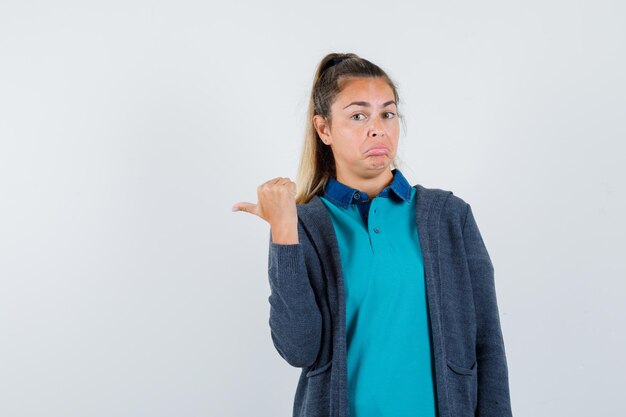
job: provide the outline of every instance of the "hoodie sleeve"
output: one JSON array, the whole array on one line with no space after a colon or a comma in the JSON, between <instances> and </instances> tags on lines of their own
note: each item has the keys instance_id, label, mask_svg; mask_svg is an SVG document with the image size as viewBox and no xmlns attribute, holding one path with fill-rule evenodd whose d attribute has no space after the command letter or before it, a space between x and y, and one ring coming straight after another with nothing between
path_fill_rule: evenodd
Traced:
<instances>
[{"instance_id":1,"label":"hoodie sleeve","mask_svg":"<svg viewBox=\"0 0 626 417\"><path fill-rule=\"evenodd\" d=\"M319 352L321 341L322 319L308 275L305 262L304 247L302 241L296 244L281 244L273 243L270 229L268 264L269 281L271 293L268 299L270 305L269 322L273 344L281 356L291 365L295 367L306 367L313 364ZM299 233L299 238L302 239L303 233Z\"/></svg>"},{"instance_id":2,"label":"hoodie sleeve","mask_svg":"<svg viewBox=\"0 0 626 417\"><path fill-rule=\"evenodd\" d=\"M471 206L467 203L463 232L464 243L471 279L474 297L477 324L476 349L477 360L478 396L476 417L501 417L512 416L509 388L507 364L497 302L494 278L494 268L472 212Z\"/></svg>"}]
</instances>

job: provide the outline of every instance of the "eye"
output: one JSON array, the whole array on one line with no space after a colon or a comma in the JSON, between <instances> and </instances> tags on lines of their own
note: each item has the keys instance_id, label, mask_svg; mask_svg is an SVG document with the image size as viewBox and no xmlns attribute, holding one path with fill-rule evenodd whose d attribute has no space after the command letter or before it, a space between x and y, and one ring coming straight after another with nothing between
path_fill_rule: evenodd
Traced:
<instances>
[{"instance_id":1,"label":"eye","mask_svg":"<svg viewBox=\"0 0 626 417\"><path fill-rule=\"evenodd\" d=\"M352 116L353 120L364 120L362 119L354 119L355 116L359 116L360 115L365 116L361 113L358 113Z\"/></svg>"},{"instance_id":2,"label":"eye","mask_svg":"<svg viewBox=\"0 0 626 417\"><path fill-rule=\"evenodd\" d=\"M385 114L391 115L392 116L386 118L390 119L394 117L395 117L395 113L391 112L386 112Z\"/></svg>"}]
</instances>

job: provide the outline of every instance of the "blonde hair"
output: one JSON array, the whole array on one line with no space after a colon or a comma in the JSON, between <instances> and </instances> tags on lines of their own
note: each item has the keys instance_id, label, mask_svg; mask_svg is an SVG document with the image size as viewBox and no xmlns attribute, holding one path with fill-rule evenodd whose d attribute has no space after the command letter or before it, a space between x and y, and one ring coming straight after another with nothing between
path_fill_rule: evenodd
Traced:
<instances>
[{"instance_id":1,"label":"blonde hair","mask_svg":"<svg viewBox=\"0 0 626 417\"><path fill-rule=\"evenodd\" d=\"M308 108L304 138L296 180L297 193L296 198L296 204L307 204L316 194L321 194L329 179L336 177L336 169L334 157L330 146L323 144L313 123L313 115L319 115L325 116L330 127L332 122L331 115L331 106L348 81L354 78L368 77L381 78L392 88L397 107L399 103L399 98L395 84L381 68L367 60L353 53L329 53L319 63L315 73ZM398 166L396 155L391 164L394 168ZM398 117L402 118L398 111Z\"/></svg>"}]
</instances>

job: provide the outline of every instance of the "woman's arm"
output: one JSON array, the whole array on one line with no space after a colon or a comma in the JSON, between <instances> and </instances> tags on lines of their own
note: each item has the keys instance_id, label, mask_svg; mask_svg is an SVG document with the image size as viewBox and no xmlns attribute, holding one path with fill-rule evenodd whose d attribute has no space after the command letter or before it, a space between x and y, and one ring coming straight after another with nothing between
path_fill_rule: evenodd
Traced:
<instances>
[{"instance_id":1,"label":"woman's arm","mask_svg":"<svg viewBox=\"0 0 626 417\"><path fill-rule=\"evenodd\" d=\"M306 367L313 364L318 354L321 342L322 320L320 311L308 276L302 242L295 244L281 244L272 242L272 234L270 229L268 268L271 293L268 299L270 304L270 311L269 322L273 344L281 356L290 364L295 367Z\"/></svg>"},{"instance_id":2,"label":"woman's arm","mask_svg":"<svg viewBox=\"0 0 626 417\"><path fill-rule=\"evenodd\" d=\"M512 415L508 379L508 370L496 296L494 277L494 269L469 204L468 203L463 230L463 235L473 290L477 324L476 349L477 361L478 397L476 417L506 417Z\"/></svg>"}]
</instances>

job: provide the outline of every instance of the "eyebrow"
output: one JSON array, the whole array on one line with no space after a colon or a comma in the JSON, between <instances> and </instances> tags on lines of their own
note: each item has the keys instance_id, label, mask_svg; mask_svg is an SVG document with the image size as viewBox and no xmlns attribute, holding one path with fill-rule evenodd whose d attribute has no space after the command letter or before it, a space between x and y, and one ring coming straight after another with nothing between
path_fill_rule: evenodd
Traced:
<instances>
[{"instance_id":1,"label":"eyebrow","mask_svg":"<svg viewBox=\"0 0 626 417\"><path fill-rule=\"evenodd\" d=\"M370 103L369 102L361 101L355 101L351 103L344 107L344 109L352 105L364 106L365 107L370 107ZM385 107L391 104L397 105L395 101L393 100L386 102L383 105L383 107Z\"/></svg>"}]
</instances>

